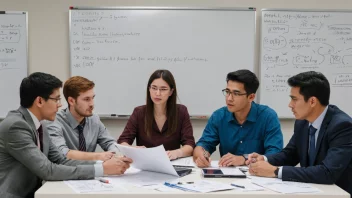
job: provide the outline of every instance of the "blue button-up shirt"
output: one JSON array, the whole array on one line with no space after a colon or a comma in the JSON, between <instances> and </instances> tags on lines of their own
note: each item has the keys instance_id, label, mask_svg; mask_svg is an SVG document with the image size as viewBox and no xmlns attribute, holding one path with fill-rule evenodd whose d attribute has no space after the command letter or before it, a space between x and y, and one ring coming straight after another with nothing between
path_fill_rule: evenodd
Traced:
<instances>
[{"instance_id":1,"label":"blue button-up shirt","mask_svg":"<svg viewBox=\"0 0 352 198\"><path fill-rule=\"evenodd\" d=\"M202 147L210 153L212 153L216 150L216 146L220 143L220 155L222 156L228 153L231 153L235 155L241 155L256 152L260 154L272 154L281 151L283 147L283 137L278 117L275 111L267 106L258 104L252 102L250 111L245 121L242 125L238 123L233 114L234 113L229 112L226 106L221 108L214 112L208 121L207 125L203 132L202 136L199 140L196 145Z\"/></svg>"}]
</instances>

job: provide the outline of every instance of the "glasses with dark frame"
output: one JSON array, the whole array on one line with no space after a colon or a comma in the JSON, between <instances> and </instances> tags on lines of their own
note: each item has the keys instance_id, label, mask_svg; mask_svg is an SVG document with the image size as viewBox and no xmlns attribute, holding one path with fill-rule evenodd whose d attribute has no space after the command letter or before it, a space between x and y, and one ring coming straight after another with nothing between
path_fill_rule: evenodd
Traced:
<instances>
[{"instance_id":1,"label":"glasses with dark frame","mask_svg":"<svg viewBox=\"0 0 352 198\"><path fill-rule=\"evenodd\" d=\"M160 94L164 94L168 92L170 89L162 87L159 88L155 86L150 86L150 90L156 93L159 89L160 93Z\"/></svg>"},{"instance_id":2,"label":"glasses with dark frame","mask_svg":"<svg viewBox=\"0 0 352 198\"><path fill-rule=\"evenodd\" d=\"M222 91L223 95L227 97L231 94L233 96L240 96L247 95L247 93L242 93L238 91L232 91L228 89L223 89Z\"/></svg>"},{"instance_id":3,"label":"glasses with dark frame","mask_svg":"<svg viewBox=\"0 0 352 198\"><path fill-rule=\"evenodd\" d=\"M58 104L62 103L61 102L61 98L54 98L50 97L47 99L50 99L54 101Z\"/></svg>"}]
</instances>

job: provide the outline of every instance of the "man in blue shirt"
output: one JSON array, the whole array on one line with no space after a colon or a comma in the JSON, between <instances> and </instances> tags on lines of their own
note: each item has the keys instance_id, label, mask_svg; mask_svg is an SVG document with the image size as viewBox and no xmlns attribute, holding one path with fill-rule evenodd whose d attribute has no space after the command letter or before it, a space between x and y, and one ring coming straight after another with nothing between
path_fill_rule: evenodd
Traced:
<instances>
[{"instance_id":1,"label":"man in blue shirt","mask_svg":"<svg viewBox=\"0 0 352 198\"><path fill-rule=\"evenodd\" d=\"M223 107L215 111L210 118L201 138L197 143L193 154L193 158L198 167L206 167L210 166L210 161L209 156L216 150L216 146L220 143L220 152L221 158L219 161L219 166L236 166L245 164L245 158L244 154L255 152L262 154L271 154L279 152L283 147L283 138L278 117L275 111L266 106L257 104L253 101L255 98L255 94L259 86L259 82L255 74L248 70L238 70L227 75L227 85L226 89L222 90L226 100L227 107Z\"/></svg>"}]
</instances>

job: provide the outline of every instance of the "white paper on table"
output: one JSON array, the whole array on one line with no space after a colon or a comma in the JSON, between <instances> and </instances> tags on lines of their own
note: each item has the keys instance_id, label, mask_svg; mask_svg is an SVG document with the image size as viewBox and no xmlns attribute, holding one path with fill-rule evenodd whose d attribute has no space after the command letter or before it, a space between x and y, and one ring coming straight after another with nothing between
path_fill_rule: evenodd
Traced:
<instances>
[{"instance_id":1,"label":"white paper on table","mask_svg":"<svg viewBox=\"0 0 352 198\"><path fill-rule=\"evenodd\" d=\"M166 181L174 181L179 178L178 177L171 175L153 172L147 171L139 171L137 172L135 171L125 172L128 172L122 175L116 176L103 177L106 179L110 181L110 183L116 184L120 184L129 183L136 186L142 186L151 185L162 184Z\"/></svg>"},{"instance_id":2,"label":"white paper on table","mask_svg":"<svg viewBox=\"0 0 352 198\"><path fill-rule=\"evenodd\" d=\"M121 153L122 153L133 160L133 162L131 166L138 169L146 171L150 171L168 174L173 175L178 177L178 175L176 171L172 165L169 159L163 146L163 145L157 146L159 147L147 148L137 148L118 144L115 146L117 146Z\"/></svg>"},{"instance_id":3,"label":"white paper on table","mask_svg":"<svg viewBox=\"0 0 352 198\"><path fill-rule=\"evenodd\" d=\"M193 157L184 157L186 158L181 158L174 160L171 161L172 166L173 165L180 166L184 166L195 167L196 165L193 161Z\"/></svg>"},{"instance_id":4,"label":"white paper on table","mask_svg":"<svg viewBox=\"0 0 352 198\"><path fill-rule=\"evenodd\" d=\"M263 191L264 189L264 188L260 186L253 183L252 184L250 179L239 179L241 180L237 180L231 183L232 184L243 186L246 188L239 188L238 186L238 190L245 191L243 192L250 191Z\"/></svg>"},{"instance_id":5,"label":"white paper on table","mask_svg":"<svg viewBox=\"0 0 352 198\"><path fill-rule=\"evenodd\" d=\"M166 186L163 184L156 184L158 185L153 185L143 186L141 187L145 189L156 190L162 192L176 192L180 190L174 188L170 188Z\"/></svg>"},{"instance_id":6,"label":"white paper on table","mask_svg":"<svg viewBox=\"0 0 352 198\"><path fill-rule=\"evenodd\" d=\"M68 181L64 181L64 183L74 190L77 193L84 193L99 192L112 191L127 192L127 190L125 188L111 184L109 184L103 183L97 180L66 180Z\"/></svg>"},{"instance_id":7,"label":"white paper on table","mask_svg":"<svg viewBox=\"0 0 352 198\"><path fill-rule=\"evenodd\" d=\"M281 179L275 178L261 178L255 177L257 178L252 178L251 181L253 183L277 192L288 194L297 193L318 193L323 192L317 188L316 188L309 184L305 183L298 182L294 182L282 181Z\"/></svg>"},{"instance_id":8,"label":"white paper on table","mask_svg":"<svg viewBox=\"0 0 352 198\"><path fill-rule=\"evenodd\" d=\"M210 168L219 168L219 164L218 166L219 160L212 160L211 163Z\"/></svg>"},{"instance_id":9,"label":"white paper on table","mask_svg":"<svg viewBox=\"0 0 352 198\"><path fill-rule=\"evenodd\" d=\"M219 191L227 190L231 190L235 188L229 184L226 184L219 182L207 180L198 180L191 184L181 184L173 183L174 187L175 185L184 189L188 191L192 191L204 193ZM176 188L169 185L167 186L174 188Z\"/></svg>"}]
</instances>

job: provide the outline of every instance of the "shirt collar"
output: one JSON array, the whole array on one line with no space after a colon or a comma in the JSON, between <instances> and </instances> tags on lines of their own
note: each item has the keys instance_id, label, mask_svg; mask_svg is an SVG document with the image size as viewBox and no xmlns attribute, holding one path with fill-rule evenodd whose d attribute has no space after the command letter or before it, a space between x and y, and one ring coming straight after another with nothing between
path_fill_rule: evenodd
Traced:
<instances>
[{"instance_id":1,"label":"shirt collar","mask_svg":"<svg viewBox=\"0 0 352 198\"><path fill-rule=\"evenodd\" d=\"M318 132L320 128L327 112L328 108L328 106L326 106L324 110L315 121L312 122L314 123L309 123L309 125L313 125L314 128L317 129Z\"/></svg>"},{"instance_id":2,"label":"shirt collar","mask_svg":"<svg viewBox=\"0 0 352 198\"><path fill-rule=\"evenodd\" d=\"M70 108L66 108L64 111L64 113L69 125L74 129L77 128L77 127L80 123L79 124L75 118L74 118L69 109Z\"/></svg>"},{"instance_id":3,"label":"shirt collar","mask_svg":"<svg viewBox=\"0 0 352 198\"><path fill-rule=\"evenodd\" d=\"M257 118L258 104L257 104L254 102L251 103L251 108L247 116L246 121L255 122L256 122ZM227 120L228 122L232 121L236 121L237 122L237 120L235 118L234 114L227 109L227 114L226 112Z\"/></svg>"},{"instance_id":4,"label":"shirt collar","mask_svg":"<svg viewBox=\"0 0 352 198\"><path fill-rule=\"evenodd\" d=\"M36 116L28 109L26 109L29 113L35 125L36 130L38 130L41 125L41 124Z\"/></svg>"}]
</instances>

